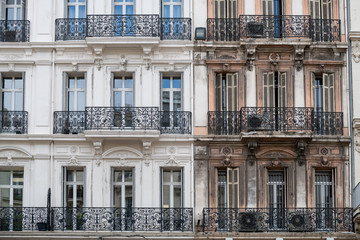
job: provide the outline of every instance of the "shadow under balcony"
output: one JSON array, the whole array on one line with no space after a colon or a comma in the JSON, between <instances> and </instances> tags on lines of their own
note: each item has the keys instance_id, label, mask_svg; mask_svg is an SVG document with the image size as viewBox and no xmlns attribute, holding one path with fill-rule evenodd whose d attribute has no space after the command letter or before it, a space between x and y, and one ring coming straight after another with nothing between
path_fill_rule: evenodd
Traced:
<instances>
[{"instance_id":1,"label":"shadow under balcony","mask_svg":"<svg viewBox=\"0 0 360 240\"><path fill-rule=\"evenodd\" d=\"M70 207L0 207L0 231L42 231L46 230L57 231L126 231L130 232L145 231L193 232L193 208L125 208L103 207L80 207L76 208Z\"/></svg>"},{"instance_id":2,"label":"shadow under balcony","mask_svg":"<svg viewBox=\"0 0 360 240\"><path fill-rule=\"evenodd\" d=\"M88 15L87 18L68 18L56 19L55 26L56 24L55 37L56 40L84 40L88 37L159 37L165 40L191 40L191 18L160 18L159 15Z\"/></svg>"},{"instance_id":3,"label":"shadow under balcony","mask_svg":"<svg viewBox=\"0 0 360 240\"><path fill-rule=\"evenodd\" d=\"M284 107L244 107L239 111L222 111L208 112L208 133L216 135L237 135L243 132L255 131L260 132L268 131L287 132L308 132L317 135L343 135L343 113L331 112L315 112L314 108L302 107L298 108Z\"/></svg>"},{"instance_id":4,"label":"shadow under balcony","mask_svg":"<svg viewBox=\"0 0 360 240\"><path fill-rule=\"evenodd\" d=\"M22 134L26 134L28 131L28 113L25 111L0 111L0 133L9 133Z\"/></svg>"},{"instance_id":5,"label":"shadow under balcony","mask_svg":"<svg viewBox=\"0 0 360 240\"><path fill-rule=\"evenodd\" d=\"M295 209L287 208L218 208L203 208L203 231L206 232L288 232L349 232L353 231L352 210L351 208L297 208Z\"/></svg>"},{"instance_id":6,"label":"shadow under balcony","mask_svg":"<svg viewBox=\"0 0 360 240\"><path fill-rule=\"evenodd\" d=\"M0 20L0 42L29 42L30 34L30 21L26 20Z\"/></svg>"}]
</instances>

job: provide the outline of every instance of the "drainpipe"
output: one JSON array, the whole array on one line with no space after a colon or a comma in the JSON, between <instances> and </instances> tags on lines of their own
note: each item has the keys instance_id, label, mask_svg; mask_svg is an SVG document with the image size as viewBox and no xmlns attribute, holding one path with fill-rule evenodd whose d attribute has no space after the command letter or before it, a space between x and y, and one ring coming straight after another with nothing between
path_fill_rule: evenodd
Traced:
<instances>
[{"instance_id":1,"label":"drainpipe","mask_svg":"<svg viewBox=\"0 0 360 240\"><path fill-rule=\"evenodd\" d=\"M349 87L349 107L350 127L349 125L351 140L351 154L350 158L351 170L351 181L350 185L351 189L351 207L354 208L354 176L355 172L354 167L354 143L353 122L353 96L352 69L351 48L351 44L349 35L350 29L350 0L346 0L347 16L346 15L347 22L346 26L347 32L346 30L347 35L348 47L348 55Z\"/></svg>"}]
</instances>

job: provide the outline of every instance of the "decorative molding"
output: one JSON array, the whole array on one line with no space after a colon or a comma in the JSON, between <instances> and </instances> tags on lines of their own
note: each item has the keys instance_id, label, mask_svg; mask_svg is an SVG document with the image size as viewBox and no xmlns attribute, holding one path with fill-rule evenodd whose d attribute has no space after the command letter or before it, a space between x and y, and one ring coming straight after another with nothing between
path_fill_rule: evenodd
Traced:
<instances>
[{"instance_id":1,"label":"decorative molding","mask_svg":"<svg viewBox=\"0 0 360 240\"><path fill-rule=\"evenodd\" d=\"M277 158L271 161L271 163L267 166L270 167L280 167L284 166L283 162Z\"/></svg>"},{"instance_id":2,"label":"decorative molding","mask_svg":"<svg viewBox=\"0 0 360 240\"><path fill-rule=\"evenodd\" d=\"M94 58L95 60L94 62L99 72L101 70L103 59L102 61L103 57L102 55L103 51L102 47L95 47L94 50L94 54L95 54Z\"/></svg>"},{"instance_id":3,"label":"decorative molding","mask_svg":"<svg viewBox=\"0 0 360 240\"><path fill-rule=\"evenodd\" d=\"M231 65L229 64L223 64L223 71L227 71L226 72L231 70Z\"/></svg>"},{"instance_id":4,"label":"decorative molding","mask_svg":"<svg viewBox=\"0 0 360 240\"><path fill-rule=\"evenodd\" d=\"M280 60L280 55L277 53L271 53L269 54L269 58L270 64L272 64L274 66L278 65L278 64Z\"/></svg>"},{"instance_id":5,"label":"decorative molding","mask_svg":"<svg viewBox=\"0 0 360 240\"><path fill-rule=\"evenodd\" d=\"M248 152L247 161L251 164L249 165L253 166L256 160L256 155L257 143L255 142L249 142L248 145Z\"/></svg>"},{"instance_id":6,"label":"decorative molding","mask_svg":"<svg viewBox=\"0 0 360 240\"><path fill-rule=\"evenodd\" d=\"M10 72L14 72L15 70L15 64L13 63L9 63L8 66L8 68Z\"/></svg>"},{"instance_id":7,"label":"decorative molding","mask_svg":"<svg viewBox=\"0 0 360 240\"><path fill-rule=\"evenodd\" d=\"M276 159L287 158L291 157L290 155L278 152L272 152L268 153L261 157L268 158L272 158Z\"/></svg>"},{"instance_id":8,"label":"decorative molding","mask_svg":"<svg viewBox=\"0 0 360 240\"><path fill-rule=\"evenodd\" d=\"M120 71L126 71L127 63L128 61L126 57L124 56L126 55L121 55L119 62L120 67Z\"/></svg>"},{"instance_id":9,"label":"decorative molding","mask_svg":"<svg viewBox=\"0 0 360 240\"><path fill-rule=\"evenodd\" d=\"M19 148L11 147L4 147L0 148L0 160L2 159L6 161L2 162L6 165L14 165L16 164L12 161L15 159L29 159L29 160L33 158L31 154L24 150Z\"/></svg>"},{"instance_id":10,"label":"decorative molding","mask_svg":"<svg viewBox=\"0 0 360 240\"><path fill-rule=\"evenodd\" d=\"M360 41L352 41L352 56L355 63L359 63L360 61Z\"/></svg>"},{"instance_id":11,"label":"decorative molding","mask_svg":"<svg viewBox=\"0 0 360 240\"><path fill-rule=\"evenodd\" d=\"M322 155L321 160L321 165L324 166L325 166L329 165L329 161L328 161L327 157L323 157Z\"/></svg>"},{"instance_id":12,"label":"decorative molding","mask_svg":"<svg viewBox=\"0 0 360 240\"><path fill-rule=\"evenodd\" d=\"M78 68L78 63L77 62L73 62L72 65L72 70L76 72L78 71L79 67Z\"/></svg>"},{"instance_id":13,"label":"decorative molding","mask_svg":"<svg viewBox=\"0 0 360 240\"><path fill-rule=\"evenodd\" d=\"M247 45L246 48L246 62L248 71L253 71L254 67L254 62L256 57L255 53L256 55L256 45Z\"/></svg>"},{"instance_id":14,"label":"decorative molding","mask_svg":"<svg viewBox=\"0 0 360 240\"><path fill-rule=\"evenodd\" d=\"M149 167L150 166L151 152L151 142L149 141L143 141L143 153L145 166Z\"/></svg>"},{"instance_id":15,"label":"decorative molding","mask_svg":"<svg viewBox=\"0 0 360 240\"><path fill-rule=\"evenodd\" d=\"M297 152L298 154L297 159L299 166L303 166L305 164L306 160L305 152L307 144L303 141L299 141L297 144Z\"/></svg>"},{"instance_id":16,"label":"decorative molding","mask_svg":"<svg viewBox=\"0 0 360 240\"><path fill-rule=\"evenodd\" d=\"M127 166L129 165L129 161L127 159L126 161L127 155L128 154L120 153L122 154L118 154L119 159L115 161L116 165L121 166Z\"/></svg>"},{"instance_id":17,"label":"decorative molding","mask_svg":"<svg viewBox=\"0 0 360 240\"><path fill-rule=\"evenodd\" d=\"M72 156L71 156L67 164L72 165L80 166L79 165L79 163L76 156L74 155Z\"/></svg>"},{"instance_id":18,"label":"decorative molding","mask_svg":"<svg viewBox=\"0 0 360 240\"><path fill-rule=\"evenodd\" d=\"M148 70L150 70L151 64L151 53L152 49L151 47L147 47L143 46L143 55L144 53L143 59L145 64L145 68Z\"/></svg>"},{"instance_id":19,"label":"decorative molding","mask_svg":"<svg viewBox=\"0 0 360 240\"><path fill-rule=\"evenodd\" d=\"M164 161L164 164L173 166L175 165L179 165L180 163L180 161L176 160L176 156L174 155L170 155L168 159Z\"/></svg>"},{"instance_id":20,"label":"decorative molding","mask_svg":"<svg viewBox=\"0 0 360 240\"><path fill-rule=\"evenodd\" d=\"M94 157L95 161L96 160L95 164L99 167L101 165L102 153L102 142L100 141L94 141L93 144L95 152Z\"/></svg>"},{"instance_id":21,"label":"decorative molding","mask_svg":"<svg viewBox=\"0 0 360 240\"><path fill-rule=\"evenodd\" d=\"M299 71L303 68L304 52L304 47L302 46L296 46L295 49L295 54L294 61L295 61L294 63L297 71Z\"/></svg>"},{"instance_id":22,"label":"decorative molding","mask_svg":"<svg viewBox=\"0 0 360 240\"><path fill-rule=\"evenodd\" d=\"M123 146L119 147L112 148L103 153L102 156L103 159L117 159L122 156L125 156L127 160L128 159L141 159L143 158L143 154L139 151L135 149L129 147Z\"/></svg>"},{"instance_id":23,"label":"decorative molding","mask_svg":"<svg viewBox=\"0 0 360 240\"><path fill-rule=\"evenodd\" d=\"M357 118L353 120L354 137L355 146L354 147L356 151L360 153L360 119Z\"/></svg>"}]
</instances>

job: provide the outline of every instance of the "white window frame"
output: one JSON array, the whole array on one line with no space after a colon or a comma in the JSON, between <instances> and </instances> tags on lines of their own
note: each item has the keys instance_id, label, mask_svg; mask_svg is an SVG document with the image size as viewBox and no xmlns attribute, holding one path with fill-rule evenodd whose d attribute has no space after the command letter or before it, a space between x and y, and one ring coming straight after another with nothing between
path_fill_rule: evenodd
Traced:
<instances>
[{"instance_id":1,"label":"white window frame","mask_svg":"<svg viewBox=\"0 0 360 240\"><path fill-rule=\"evenodd\" d=\"M134 206L135 198L134 183L135 179L134 174L134 170L133 168L127 169L122 169L112 168L111 185L111 206L114 207L118 207L125 208L127 207L125 203L125 187L128 186L132 186L132 209ZM120 186L121 188L121 206L114 206L114 190L115 186ZM125 171L131 171L132 173L132 181L130 182L125 182ZM122 177L121 181L114 181L115 172L118 172L116 171L121 171L122 173Z\"/></svg>"},{"instance_id":2,"label":"white window frame","mask_svg":"<svg viewBox=\"0 0 360 240\"><path fill-rule=\"evenodd\" d=\"M78 93L80 92L84 92L84 107L87 107L86 106L86 73L80 74L65 73L65 99L64 110L67 111L85 111L85 108L83 109L78 109L78 103L77 105L78 97ZM74 93L74 103L73 110L70 110L69 93L72 92ZM85 88L78 88L78 79L84 79L85 83ZM69 83L70 85L70 79L74 79L75 88L70 88Z\"/></svg>"},{"instance_id":3,"label":"white window frame","mask_svg":"<svg viewBox=\"0 0 360 240\"><path fill-rule=\"evenodd\" d=\"M8 0L0 0L1 2L1 16L0 20L25 20L26 1L27 0L20 0L21 2L19 5L17 2L18 0L14 0L14 4L7 4L6 1ZM7 9L10 9L8 8L13 8L14 10L14 19L8 19L7 13ZM20 15L19 17L17 13L19 8L20 10Z\"/></svg>"},{"instance_id":4,"label":"white window frame","mask_svg":"<svg viewBox=\"0 0 360 240\"><path fill-rule=\"evenodd\" d=\"M115 8L116 6L120 6L124 7L122 9L122 14L120 15L126 15L126 6L133 6L133 13L131 14L135 14L136 10L135 12L135 0L132 1L134 2L126 2L126 0L123 0L123 2L115 2L115 0L113 0L113 14L115 14Z\"/></svg>"},{"instance_id":5,"label":"white window frame","mask_svg":"<svg viewBox=\"0 0 360 240\"><path fill-rule=\"evenodd\" d=\"M218 203L218 186L222 184L225 188L225 202L226 208L238 208L239 206L239 195L240 197L239 190L239 168L237 167L229 167L225 169L216 169L216 180L217 186L216 184L217 200L217 205L219 208ZM219 172L226 172L226 182L219 182ZM232 199L230 199L230 195L232 195Z\"/></svg>"},{"instance_id":6,"label":"white window frame","mask_svg":"<svg viewBox=\"0 0 360 240\"><path fill-rule=\"evenodd\" d=\"M173 169L161 168L161 204L162 208L174 208L174 197L173 199L174 192L174 186L180 186L181 188L181 209L183 206L183 201L184 193L183 184L184 180L183 173L183 168ZM164 203L164 196L163 187L166 186L170 186L170 206L165 206ZM179 182L175 182L173 178L174 177L174 173L175 171L178 172L180 171L181 179L181 181ZM163 176L165 171L168 172L170 172L170 182L165 182Z\"/></svg>"},{"instance_id":7,"label":"white window frame","mask_svg":"<svg viewBox=\"0 0 360 240\"><path fill-rule=\"evenodd\" d=\"M87 168L74 168L64 167L63 170L63 205L64 207L73 208L77 208L76 203L77 205L77 186L83 186L83 206L81 207L85 207L86 205L86 184L85 186L86 178L86 174L85 169ZM66 195L66 186L73 186L73 206L66 206L67 202ZM74 173L74 181L68 182L66 176L67 178L67 172L69 171L73 171ZM82 171L83 173L83 181L77 181L76 176L76 171Z\"/></svg>"},{"instance_id":8,"label":"white window frame","mask_svg":"<svg viewBox=\"0 0 360 240\"><path fill-rule=\"evenodd\" d=\"M181 2L174 2L174 0L169 0L169 2L164 2L164 0L161 0L162 4L162 17L164 17L164 7L166 6L170 6L170 18L173 18L174 14L173 16L173 6L179 6L180 4L181 8L181 17L185 16L184 15L184 11L183 13L184 9L183 4L184 0L181 0Z\"/></svg>"},{"instance_id":9,"label":"white window frame","mask_svg":"<svg viewBox=\"0 0 360 240\"><path fill-rule=\"evenodd\" d=\"M7 109L7 111L19 111L23 111L24 107L24 93L25 83L24 79L25 74L24 73L12 74L6 74L9 76L3 76L5 75L0 73L1 83L1 108L4 112L4 104L3 99L4 93L9 92L11 93L11 109ZM22 107L21 109L17 109L15 110L15 93L19 93L20 91L22 94ZM5 77L6 79L11 78L12 80L12 88L8 89L5 89L4 86L4 81ZM15 88L15 79L21 79L23 88L21 89L19 89Z\"/></svg>"},{"instance_id":10,"label":"white window frame","mask_svg":"<svg viewBox=\"0 0 360 240\"><path fill-rule=\"evenodd\" d=\"M14 207L14 189L22 189L22 201L21 205L23 204L23 200L24 194L23 195L24 183L24 171L22 170L0 170L2 172L10 172L10 185L0 185L0 189L10 189L9 202L9 206L7 207ZM14 177L13 179L14 172L20 172L23 174L23 178L22 185L14 185ZM0 207L4 207L2 206L0 205Z\"/></svg>"},{"instance_id":11,"label":"white window frame","mask_svg":"<svg viewBox=\"0 0 360 240\"><path fill-rule=\"evenodd\" d=\"M79 6L85 6L85 15L87 15L87 0L86 0L83 2L79 2L79 0L74 0L77 2L69 2L69 0L65 0L66 6L66 16L69 17L69 8L67 7L71 6L75 6L75 18L79 18Z\"/></svg>"},{"instance_id":12,"label":"white window frame","mask_svg":"<svg viewBox=\"0 0 360 240\"><path fill-rule=\"evenodd\" d=\"M161 73L161 110L165 110L163 108L163 93L166 92L164 91L169 92L169 107L170 105L169 111L182 111L183 109L183 79L182 74L167 74L163 73L162 75ZM180 102L181 106L180 110L176 109L174 109L174 104L173 100L174 92L180 92L181 100ZM181 88L173 88L173 80L179 78L180 78L181 84ZM170 88L163 88L163 79L165 78L169 78L170 80Z\"/></svg>"},{"instance_id":13,"label":"white window frame","mask_svg":"<svg viewBox=\"0 0 360 240\"><path fill-rule=\"evenodd\" d=\"M125 105L125 93L128 92L132 92L132 106L127 106L130 108L135 106L135 80L134 75L133 73L121 74L116 74L112 73L111 83L112 89L111 98L111 102L113 107L128 107L126 106ZM121 106L116 106L115 101L115 92L121 92L122 94L121 99L122 97L122 102ZM131 77L132 81L132 88L125 88L125 79L129 77ZM115 79L119 79L121 78L122 80L122 87L120 88L115 88L115 84L114 83Z\"/></svg>"}]
</instances>

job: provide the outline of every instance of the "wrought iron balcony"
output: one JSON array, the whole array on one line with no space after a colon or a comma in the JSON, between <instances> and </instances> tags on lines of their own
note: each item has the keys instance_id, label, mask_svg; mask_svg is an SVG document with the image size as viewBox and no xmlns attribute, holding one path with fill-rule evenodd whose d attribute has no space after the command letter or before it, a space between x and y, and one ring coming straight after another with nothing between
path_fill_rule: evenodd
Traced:
<instances>
[{"instance_id":1,"label":"wrought iron balcony","mask_svg":"<svg viewBox=\"0 0 360 240\"><path fill-rule=\"evenodd\" d=\"M30 21L26 20L0 20L0 42L29 42L30 34Z\"/></svg>"},{"instance_id":2,"label":"wrought iron balcony","mask_svg":"<svg viewBox=\"0 0 360 240\"><path fill-rule=\"evenodd\" d=\"M75 208L53 207L45 207L41 208L31 207L2 207L0 210L0 231L31 231L42 230L65 231L123 231L179 231L183 232L188 231L193 231L193 208L123 208L101 207Z\"/></svg>"},{"instance_id":3,"label":"wrought iron balcony","mask_svg":"<svg viewBox=\"0 0 360 240\"><path fill-rule=\"evenodd\" d=\"M311 232L318 231L322 232L353 231L352 214L353 212L351 208L299 208L295 209L285 208L251 208L247 209L233 208L203 208L203 231L206 232L216 231L221 232L263 232L261 231L270 232Z\"/></svg>"},{"instance_id":4,"label":"wrought iron balcony","mask_svg":"<svg viewBox=\"0 0 360 240\"><path fill-rule=\"evenodd\" d=\"M161 111L160 114L160 132L164 134L191 134L191 128L192 124L191 119L191 112L181 111Z\"/></svg>"},{"instance_id":5,"label":"wrought iron balcony","mask_svg":"<svg viewBox=\"0 0 360 240\"><path fill-rule=\"evenodd\" d=\"M85 111L58 111L54 112L54 124L53 133L74 134L83 133L85 129Z\"/></svg>"},{"instance_id":6,"label":"wrought iron balcony","mask_svg":"<svg viewBox=\"0 0 360 240\"><path fill-rule=\"evenodd\" d=\"M83 40L87 37L160 37L161 39L172 40L191 40L191 18L160 18L159 15L88 15L87 18L70 18L56 19L55 40Z\"/></svg>"},{"instance_id":7,"label":"wrought iron balcony","mask_svg":"<svg viewBox=\"0 0 360 240\"><path fill-rule=\"evenodd\" d=\"M28 113L25 111L0 111L0 132L3 133L7 133L26 134L28 131Z\"/></svg>"},{"instance_id":8,"label":"wrought iron balcony","mask_svg":"<svg viewBox=\"0 0 360 240\"><path fill-rule=\"evenodd\" d=\"M312 41L317 42L330 42L341 41L341 33L340 28L341 24L341 20L335 19L312 19L311 22L312 22L311 27L311 35Z\"/></svg>"},{"instance_id":9,"label":"wrought iron balcony","mask_svg":"<svg viewBox=\"0 0 360 240\"><path fill-rule=\"evenodd\" d=\"M245 131L277 131L281 132L300 131L308 131L317 135L343 135L343 113L332 113L328 112L314 111L314 108L281 108L275 107L271 108L257 107L244 107L239 111L224 111L208 112L208 133L216 135L237 135Z\"/></svg>"}]
</instances>

